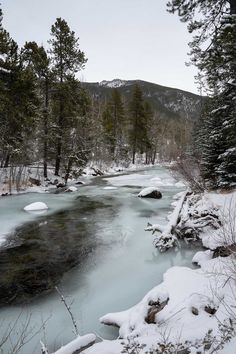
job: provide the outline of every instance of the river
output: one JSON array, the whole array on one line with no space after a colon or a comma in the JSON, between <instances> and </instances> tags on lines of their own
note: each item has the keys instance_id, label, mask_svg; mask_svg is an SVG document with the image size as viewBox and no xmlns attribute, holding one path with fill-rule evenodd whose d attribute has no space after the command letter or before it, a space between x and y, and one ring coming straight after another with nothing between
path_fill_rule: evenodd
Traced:
<instances>
[{"instance_id":1,"label":"river","mask_svg":"<svg viewBox=\"0 0 236 354\"><path fill-rule=\"evenodd\" d=\"M73 265L72 269L64 273L58 286L70 305L81 335L95 330L100 336L111 339L116 337L118 333L117 329L100 325L98 318L107 313L124 310L141 300L145 293L162 281L163 273L172 265L189 266L197 247L182 246L180 249L161 254L152 244L154 236L143 230L148 222L165 225L167 215L172 209L171 205L174 195L183 190L183 186L174 179L164 167L155 167L122 175L92 179L90 184L78 187L78 192L58 194L38 194L34 193L2 198L0 202L0 210L1 236L12 242L20 236L24 242L27 234L27 241L35 246L32 252L36 252L34 238L38 243L44 242L44 248L38 247L39 257L43 263L48 262L55 257L58 263L52 263L52 272L56 270L61 275L60 269L65 266L60 258L61 254L71 257L73 251L73 259L68 268ZM72 322L56 290L37 297L28 304L5 306L0 308L0 338L13 326L12 334L3 347L3 354L10 354L22 331L22 326L28 318L27 338L33 337L19 353L23 354L40 353L39 339L43 340L51 352L74 338ZM155 185L162 191L163 198L159 200L137 198L138 193L143 187ZM42 215L29 214L23 211L24 206L35 201L42 201L48 203L49 211ZM3 278L7 271L2 260L0 272ZM25 257L19 260L29 267L30 261ZM81 247L86 250L81 257L80 251Z\"/></svg>"}]
</instances>

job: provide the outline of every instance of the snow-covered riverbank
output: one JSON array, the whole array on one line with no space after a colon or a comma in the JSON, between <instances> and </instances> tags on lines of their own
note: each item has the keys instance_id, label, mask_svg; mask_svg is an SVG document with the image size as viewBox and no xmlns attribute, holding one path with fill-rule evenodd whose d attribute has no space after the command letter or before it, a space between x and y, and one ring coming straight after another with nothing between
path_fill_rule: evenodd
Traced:
<instances>
[{"instance_id":1,"label":"snow-covered riverbank","mask_svg":"<svg viewBox=\"0 0 236 354\"><path fill-rule=\"evenodd\" d=\"M0 197L10 195L26 193L46 193L57 187L58 185L63 186L65 182L63 176L59 177L54 175L54 167L48 167L48 176L45 180L43 173L43 166L39 164L40 165L35 165L23 167L14 167L14 173L12 172L12 168L0 168ZM90 183L91 179L97 176L106 176L127 173L149 168L160 165L159 163L152 165L145 165L141 159L140 163L132 164L126 166L114 164L115 165L107 165L104 163L97 164L99 163L90 162L86 167L74 172L67 181L67 185L69 186L82 183Z\"/></svg>"},{"instance_id":2,"label":"snow-covered riverbank","mask_svg":"<svg viewBox=\"0 0 236 354\"><path fill-rule=\"evenodd\" d=\"M236 304L236 289L235 285L236 275L236 262L234 253L227 257L217 257L212 259L214 251L224 248L230 252L235 245L236 237L235 232L236 218L236 192L225 193L204 193L191 208L191 214L209 210L218 210L221 222L217 230L205 224L200 235L204 246L210 249L203 252L198 252L193 261L201 265L201 269L192 269L184 267L172 267L164 274L162 283L153 289L134 307L122 312L107 314L100 319L102 323L119 327L120 339L113 341L103 341L86 350L85 354L108 354L129 353L133 351L137 353L161 353L161 349L168 353L220 353L225 344L235 336ZM228 354L233 354L232 345L228 344L221 353ZM184 205L182 213L186 213L185 207L188 201Z\"/></svg>"}]
</instances>

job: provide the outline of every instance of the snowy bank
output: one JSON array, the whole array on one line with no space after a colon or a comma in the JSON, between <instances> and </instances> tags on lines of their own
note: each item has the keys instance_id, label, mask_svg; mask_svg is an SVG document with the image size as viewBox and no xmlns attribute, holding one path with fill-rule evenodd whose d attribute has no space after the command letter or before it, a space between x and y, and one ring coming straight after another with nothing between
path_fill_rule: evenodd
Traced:
<instances>
[{"instance_id":1,"label":"snowy bank","mask_svg":"<svg viewBox=\"0 0 236 354\"><path fill-rule=\"evenodd\" d=\"M136 352L142 354L165 349L167 353L210 353L214 352L218 353L233 354L235 339L230 344L225 344L235 336L236 312L236 261L234 253L226 257L217 257L216 250L223 247L231 247L236 240L236 215L235 211L236 191L226 194L214 192L208 193L201 195L195 195L183 193L179 195L175 209L166 226L154 225L149 225L149 230L156 231L162 234L172 234L174 228L178 227L179 233L182 227L183 234L172 235L177 238L190 233L194 230L196 235L208 249L197 253L193 258L193 262L199 265L201 269L192 269L184 267L172 267L164 275L162 283L154 288L136 305L125 311L107 314L100 319L101 323L119 327L119 339L112 341L104 341L86 350L85 354L117 354L122 352L121 347L124 352Z\"/></svg>"},{"instance_id":2,"label":"snowy bank","mask_svg":"<svg viewBox=\"0 0 236 354\"><path fill-rule=\"evenodd\" d=\"M97 337L93 334L89 334L82 336L78 336L77 338L66 345L62 347L53 354L72 354L79 351L86 349L86 347L90 346L95 342L96 338Z\"/></svg>"},{"instance_id":3,"label":"snowy bank","mask_svg":"<svg viewBox=\"0 0 236 354\"><path fill-rule=\"evenodd\" d=\"M236 300L232 293L232 289L233 281L228 279L226 272L232 266L232 259L220 257L209 261L206 261L201 269L192 269L184 267L172 267L165 273L163 283L152 289L137 305L123 312L107 314L100 319L102 323L110 325L115 325L119 327L119 336L124 340L105 341L95 345L84 352L87 354L93 353L102 354L108 353L117 354L121 352L120 347L128 345L132 348L138 348L138 353L143 354L158 348L158 345L163 344L165 335L166 344L170 342L177 348L178 346L187 349L192 348L191 353L208 353L207 348L211 350L222 341L222 348L224 343L224 332L227 328L230 338L234 335L234 330L230 328L229 318L235 318L236 315L235 310ZM151 312L154 314L149 322ZM225 324L224 329L220 324Z\"/></svg>"}]
</instances>

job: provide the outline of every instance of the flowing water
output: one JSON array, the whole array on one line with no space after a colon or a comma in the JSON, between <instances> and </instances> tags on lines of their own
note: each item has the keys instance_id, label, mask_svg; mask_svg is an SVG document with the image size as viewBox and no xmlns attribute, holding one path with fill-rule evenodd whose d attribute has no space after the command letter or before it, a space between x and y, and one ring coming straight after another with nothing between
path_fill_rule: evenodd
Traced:
<instances>
[{"instance_id":1,"label":"flowing water","mask_svg":"<svg viewBox=\"0 0 236 354\"><path fill-rule=\"evenodd\" d=\"M118 333L117 329L99 324L99 317L109 312L122 311L140 301L147 291L162 281L163 273L173 265L190 266L196 248L184 247L161 254L153 246L153 234L143 231L148 222L153 223L166 224L166 216L172 209L171 204L174 195L183 189L183 186L172 178L167 170L161 167L156 167L124 175L95 179L88 185L79 187L78 192L59 194L30 194L13 197L1 198L0 203L1 236L14 243L19 237L25 257L17 258L21 266L30 268L36 253L41 266L46 263L49 271L45 273L45 279L55 273L58 279L65 270L58 287L64 295L77 321L80 334L96 331L100 335L106 338L115 338ZM26 305L3 306L0 310L0 340L9 329L9 325L14 327L12 331L12 343L7 340L2 353L8 354L22 331L22 325L28 321L27 338L33 337L19 353L23 354L40 353L39 339L47 343L50 352L74 338L72 322L57 292L53 291L49 294L41 295ZM160 200L136 198L138 193L143 186L158 186L164 196ZM42 201L48 203L49 211L42 215L29 214L23 211L24 206L35 201ZM5 258L0 264L0 276L4 277L7 271L4 267ZM11 231L18 226L17 232ZM72 269L67 271L73 265Z\"/></svg>"}]
</instances>

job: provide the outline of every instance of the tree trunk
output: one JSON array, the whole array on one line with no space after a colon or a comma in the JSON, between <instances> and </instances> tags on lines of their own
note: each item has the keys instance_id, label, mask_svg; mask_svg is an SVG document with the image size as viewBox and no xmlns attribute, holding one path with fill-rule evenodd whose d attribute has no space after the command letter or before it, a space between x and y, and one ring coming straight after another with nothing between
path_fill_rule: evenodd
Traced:
<instances>
[{"instance_id":1,"label":"tree trunk","mask_svg":"<svg viewBox=\"0 0 236 354\"><path fill-rule=\"evenodd\" d=\"M4 168L8 168L10 159L10 155L11 154L7 153L4 165Z\"/></svg>"},{"instance_id":2,"label":"tree trunk","mask_svg":"<svg viewBox=\"0 0 236 354\"><path fill-rule=\"evenodd\" d=\"M63 70L63 63L61 49L62 43L62 39L60 35L60 63L59 67L60 73L60 107L59 111L58 130L57 147L56 154L55 171L55 175L59 177L59 173L61 161L62 142L62 138L63 118L63 98L62 94L63 78L64 75Z\"/></svg>"},{"instance_id":3,"label":"tree trunk","mask_svg":"<svg viewBox=\"0 0 236 354\"><path fill-rule=\"evenodd\" d=\"M47 168L48 150L48 108L49 104L48 85L48 78L46 78L45 81L45 103L44 122L44 158L43 156L44 163L43 161L44 169L44 178L47 178Z\"/></svg>"},{"instance_id":4,"label":"tree trunk","mask_svg":"<svg viewBox=\"0 0 236 354\"><path fill-rule=\"evenodd\" d=\"M62 145L61 132L59 132L59 136L60 135L57 140L56 158L55 167L55 176L59 176L60 165L61 161L61 151Z\"/></svg>"},{"instance_id":5,"label":"tree trunk","mask_svg":"<svg viewBox=\"0 0 236 354\"><path fill-rule=\"evenodd\" d=\"M69 177L72 167L73 163L73 159L71 158L69 158L67 167L65 177L65 184L67 184L67 181Z\"/></svg>"},{"instance_id":6,"label":"tree trunk","mask_svg":"<svg viewBox=\"0 0 236 354\"><path fill-rule=\"evenodd\" d=\"M146 150L145 157L145 164L147 165L149 161L148 154L148 153Z\"/></svg>"},{"instance_id":7,"label":"tree trunk","mask_svg":"<svg viewBox=\"0 0 236 354\"><path fill-rule=\"evenodd\" d=\"M58 129L57 147L56 154L55 171L55 175L59 177L59 173L61 161L62 144L62 140L63 122L63 109L64 111L63 104L63 100L62 93L60 93L60 108L59 112ZM61 80L61 84L62 86L62 82Z\"/></svg>"},{"instance_id":8,"label":"tree trunk","mask_svg":"<svg viewBox=\"0 0 236 354\"><path fill-rule=\"evenodd\" d=\"M132 163L135 164L135 153L136 155L135 149L133 149L132 156Z\"/></svg>"}]
</instances>

